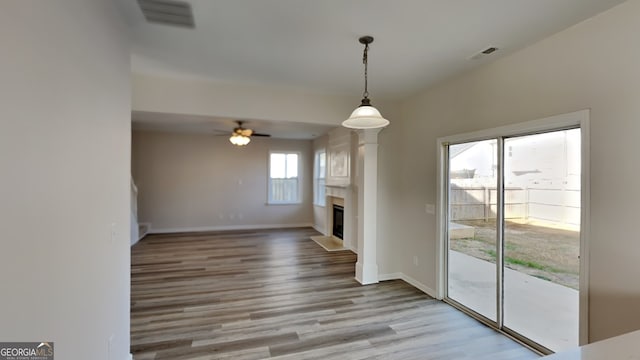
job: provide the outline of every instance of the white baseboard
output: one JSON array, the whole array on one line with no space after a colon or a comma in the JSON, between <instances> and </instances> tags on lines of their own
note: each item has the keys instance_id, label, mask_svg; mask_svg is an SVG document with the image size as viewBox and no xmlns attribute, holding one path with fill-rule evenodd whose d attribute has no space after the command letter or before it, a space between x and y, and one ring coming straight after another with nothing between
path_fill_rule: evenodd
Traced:
<instances>
[{"instance_id":1,"label":"white baseboard","mask_svg":"<svg viewBox=\"0 0 640 360\"><path fill-rule=\"evenodd\" d=\"M149 234L163 234L170 233L193 232L222 231L245 230L273 229L286 228L290 228L313 227L313 224L309 223L303 223L299 224L270 224L248 225L237 225L215 226L191 227L165 228L149 228Z\"/></svg>"},{"instance_id":2,"label":"white baseboard","mask_svg":"<svg viewBox=\"0 0 640 360\"><path fill-rule=\"evenodd\" d=\"M313 224L312 226L315 230L324 235L327 236L324 232L324 229L321 229L317 224Z\"/></svg>"},{"instance_id":3,"label":"white baseboard","mask_svg":"<svg viewBox=\"0 0 640 360\"><path fill-rule=\"evenodd\" d=\"M150 233L151 229L151 223L143 222L144 223L139 223L139 225L143 225L145 226L147 231L145 233L141 234L139 234L139 238L138 240L142 239L145 236Z\"/></svg>"},{"instance_id":4,"label":"white baseboard","mask_svg":"<svg viewBox=\"0 0 640 360\"><path fill-rule=\"evenodd\" d=\"M133 356L132 354L128 354L128 356L124 359L127 360L133 360Z\"/></svg>"},{"instance_id":5,"label":"white baseboard","mask_svg":"<svg viewBox=\"0 0 640 360\"><path fill-rule=\"evenodd\" d=\"M130 245L130 246L134 246L136 244L149 233L149 229L151 228L151 224L149 223L136 223L138 227L138 230L140 225L145 225L147 230L146 232L142 233L138 232L137 237L137 239L134 239Z\"/></svg>"},{"instance_id":6,"label":"white baseboard","mask_svg":"<svg viewBox=\"0 0 640 360\"><path fill-rule=\"evenodd\" d=\"M413 278L401 272L396 272L398 273L380 274L378 276L379 281L396 280L402 280L406 282L421 291L434 298L436 298L436 292L432 289L424 284Z\"/></svg>"},{"instance_id":7,"label":"white baseboard","mask_svg":"<svg viewBox=\"0 0 640 360\"><path fill-rule=\"evenodd\" d=\"M395 273L383 274L379 274L378 277L379 281L383 281L394 280L402 279L403 274L399 272Z\"/></svg>"}]
</instances>

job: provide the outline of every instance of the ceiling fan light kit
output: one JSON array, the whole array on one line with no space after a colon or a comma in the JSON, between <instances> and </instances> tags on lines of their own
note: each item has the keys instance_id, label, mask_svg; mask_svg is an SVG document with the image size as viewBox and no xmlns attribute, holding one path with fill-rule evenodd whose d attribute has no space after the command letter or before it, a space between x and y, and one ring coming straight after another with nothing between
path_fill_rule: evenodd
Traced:
<instances>
[{"instance_id":1,"label":"ceiling fan light kit","mask_svg":"<svg viewBox=\"0 0 640 360\"><path fill-rule=\"evenodd\" d=\"M229 141L234 145L239 146L243 146L247 145L250 141L250 138L241 134L236 134L234 133L229 139Z\"/></svg>"},{"instance_id":2,"label":"ceiling fan light kit","mask_svg":"<svg viewBox=\"0 0 640 360\"><path fill-rule=\"evenodd\" d=\"M254 136L263 137L269 137L272 135L266 134L255 133L252 129L242 127L243 123L242 121L236 121L237 127L233 129L233 131L229 139L232 144L238 146L243 146L247 145L251 141L250 137Z\"/></svg>"},{"instance_id":3,"label":"ceiling fan light kit","mask_svg":"<svg viewBox=\"0 0 640 360\"><path fill-rule=\"evenodd\" d=\"M368 54L369 44L373 42L374 38L370 36L364 36L359 38L359 42L365 46L363 54L363 63L365 68L364 72L365 84L362 101L360 106L354 110L349 118L341 123L343 127L355 129L373 129L386 127L389 123L388 119L383 118L379 111L370 104L370 100L368 97Z\"/></svg>"}]
</instances>

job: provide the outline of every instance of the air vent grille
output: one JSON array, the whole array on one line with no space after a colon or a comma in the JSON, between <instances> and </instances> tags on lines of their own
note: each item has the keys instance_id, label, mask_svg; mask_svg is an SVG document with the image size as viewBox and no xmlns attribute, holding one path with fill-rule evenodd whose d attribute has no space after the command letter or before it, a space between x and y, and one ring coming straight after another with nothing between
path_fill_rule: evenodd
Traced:
<instances>
[{"instance_id":1,"label":"air vent grille","mask_svg":"<svg viewBox=\"0 0 640 360\"><path fill-rule=\"evenodd\" d=\"M469 57L470 60L476 60L481 58L492 54L498 50L500 50L496 47L489 47Z\"/></svg>"},{"instance_id":2,"label":"air vent grille","mask_svg":"<svg viewBox=\"0 0 640 360\"><path fill-rule=\"evenodd\" d=\"M482 54L488 55L498 50L497 49L496 47L491 47L489 48L488 48L483 51L482 50Z\"/></svg>"},{"instance_id":3,"label":"air vent grille","mask_svg":"<svg viewBox=\"0 0 640 360\"><path fill-rule=\"evenodd\" d=\"M138 0L138 3L147 21L153 23L192 28L196 27L195 26L191 5L189 3L181 1L163 0Z\"/></svg>"}]
</instances>

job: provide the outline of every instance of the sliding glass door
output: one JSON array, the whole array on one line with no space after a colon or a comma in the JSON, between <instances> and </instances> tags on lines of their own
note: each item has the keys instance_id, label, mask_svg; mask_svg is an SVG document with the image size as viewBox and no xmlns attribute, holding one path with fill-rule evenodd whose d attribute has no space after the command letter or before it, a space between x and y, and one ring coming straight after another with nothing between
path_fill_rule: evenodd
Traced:
<instances>
[{"instance_id":1,"label":"sliding glass door","mask_svg":"<svg viewBox=\"0 0 640 360\"><path fill-rule=\"evenodd\" d=\"M449 213L448 232L449 236L448 257L448 294L449 298L470 309L492 322L497 322L497 275L495 261L497 239L496 222L497 188L496 165L496 140L482 141L450 145L448 153L449 165Z\"/></svg>"},{"instance_id":2,"label":"sliding glass door","mask_svg":"<svg viewBox=\"0 0 640 360\"><path fill-rule=\"evenodd\" d=\"M504 140L505 221L504 226L504 326L554 351L578 346L578 310L580 231L580 182L581 178L580 161L580 129L571 129L540 134L512 137Z\"/></svg>"},{"instance_id":3,"label":"sliding glass door","mask_svg":"<svg viewBox=\"0 0 640 360\"><path fill-rule=\"evenodd\" d=\"M446 300L471 313L488 324L517 337L544 352L558 351L578 345L578 310L581 198L581 159L580 128L514 136L505 136L479 141L445 144L447 230L446 243Z\"/></svg>"}]
</instances>

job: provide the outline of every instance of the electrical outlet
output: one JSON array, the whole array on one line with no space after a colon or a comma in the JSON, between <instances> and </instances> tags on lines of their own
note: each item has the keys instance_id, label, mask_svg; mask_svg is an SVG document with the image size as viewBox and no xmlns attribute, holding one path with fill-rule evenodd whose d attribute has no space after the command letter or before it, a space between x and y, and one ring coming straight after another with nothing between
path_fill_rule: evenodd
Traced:
<instances>
[{"instance_id":1,"label":"electrical outlet","mask_svg":"<svg viewBox=\"0 0 640 360\"><path fill-rule=\"evenodd\" d=\"M413 256L413 260L414 266L418 266L419 263L418 258L417 256Z\"/></svg>"}]
</instances>

